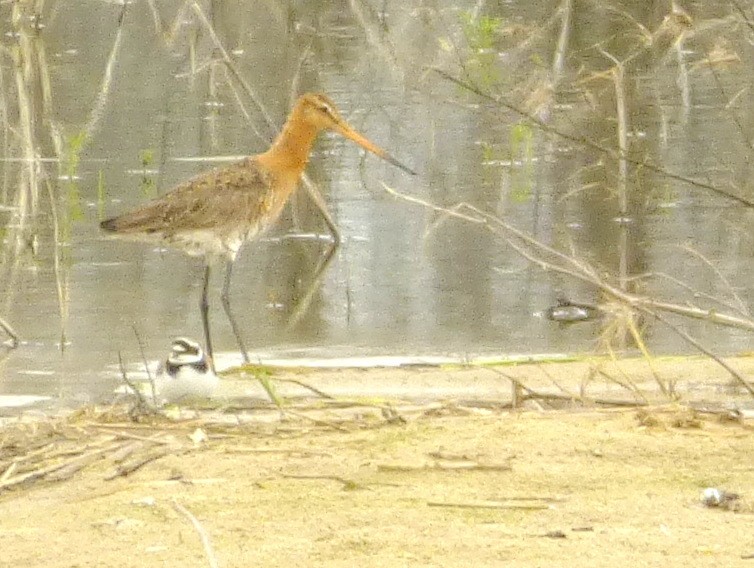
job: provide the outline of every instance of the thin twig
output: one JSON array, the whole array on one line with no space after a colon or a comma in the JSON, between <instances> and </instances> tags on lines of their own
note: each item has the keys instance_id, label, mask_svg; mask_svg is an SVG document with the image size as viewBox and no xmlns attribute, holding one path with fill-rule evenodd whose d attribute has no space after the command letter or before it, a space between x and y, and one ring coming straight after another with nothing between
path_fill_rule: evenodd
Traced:
<instances>
[{"instance_id":1,"label":"thin twig","mask_svg":"<svg viewBox=\"0 0 754 568\"><path fill-rule=\"evenodd\" d=\"M227 52L201 7L197 2L193 2L192 7L210 36L216 48L221 55L224 63L234 78L241 86L244 91L260 110L264 117L270 127L274 124L269 114L256 93L240 73Z\"/></svg>"},{"instance_id":2,"label":"thin twig","mask_svg":"<svg viewBox=\"0 0 754 568\"><path fill-rule=\"evenodd\" d=\"M740 296L736 292L734 288L730 282L721 271L714 263L699 251L693 248L689 244L680 246L681 249L696 257L708 266L728 290L731 296L737 304L737 307L731 307L731 309L736 309L741 313L746 316L750 315L748 308Z\"/></svg>"},{"instance_id":3,"label":"thin twig","mask_svg":"<svg viewBox=\"0 0 754 568\"><path fill-rule=\"evenodd\" d=\"M287 379L279 378L273 378L271 379L277 382L282 382L295 384L312 392L323 398L331 400L335 400L336 398L312 386L301 381L296 379L286 378Z\"/></svg>"},{"instance_id":4,"label":"thin twig","mask_svg":"<svg viewBox=\"0 0 754 568\"><path fill-rule=\"evenodd\" d=\"M84 134L84 140L88 141L94 134L107 106L113 78L113 71L117 62L123 35L124 23L128 2L124 2L117 23L117 29L113 43L107 61L101 83L94 106L92 107L89 119L83 130Z\"/></svg>"},{"instance_id":5,"label":"thin twig","mask_svg":"<svg viewBox=\"0 0 754 568\"><path fill-rule=\"evenodd\" d=\"M128 378L121 352L119 350L118 355L119 367L121 374L121 378L128 388L134 393L137 398L137 403L131 410L129 414L133 417L139 414L148 413L152 408L145 398L143 394L132 381Z\"/></svg>"},{"instance_id":6,"label":"thin twig","mask_svg":"<svg viewBox=\"0 0 754 568\"><path fill-rule=\"evenodd\" d=\"M738 313L743 317L750 317L750 313L747 307L743 304L736 306L728 302L716 297L712 294L703 291L688 284L680 279L663 272L653 272L632 277L632 280L654 278L666 280L691 294L695 298L701 298L730 310ZM734 295L738 300L738 293Z\"/></svg>"},{"instance_id":7,"label":"thin twig","mask_svg":"<svg viewBox=\"0 0 754 568\"><path fill-rule=\"evenodd\" d=\"M219 566L209 537L206 531L201 524L191 512L176 501L176 500L172 500L171 504L174 509L188 519L200 536L206 557L211 568L216 568Z\"/></svg>"},{"instance_id":8,"label":"thin twig","mask_svg":"<svg viewBox=\"0 0 754 568\"><path fill-rule=\"evenodd\" d=\"M283 411L287 414L306 420L313 422L316 426L325 426L336 430L345 432L349 431L348 428L334 422L322 419L314 418L306 415L306 414L297 412L289 409Z\"/></svg>"},{"instance_id":9,"label":"thin twig","mask_svg":"<svg viewBox=\"0 0 754 568\"><path fill-rule=\"evenodd\" d=\"M52 221L53 237L53 267L60 319L60 350L64 352L66 341L66 328L69 312L68 302L70 298L68 282L65 264L61 262L62 249L61 238L61 230L58 212L58 202L54 194L52 186L49 179L45 178L45 186L50 204L50 216Z\"/></svg>"},{"instance_id":10,"label":"thin twig","mask_svg":"<svg viewBox=\"0 0 754 568\"><path fill-rule=\"evenodd\" d=\"M0 477L0 484L8 480L16 471L21 460L13 460L8 466L5 470Z\"/></svg>"},{"instance_id":11,"label":"thin twig","mask_svg":"<svg viewBox=\"0 0 754 568\"><path fill-rule=\"evenodd\" d=\"M177 36L178 32L183 25L186 19L186 11L188 10L188 6L191 0L184 0L184 2L176 13L172 23L169 27L169 29L164 36L166 45L170 47Z\"/></svg>"},{"instance_id":12,"label":"thin twig","mask_svg":"<svg viewBox=\"0 0 754 568\"><path fill-rule=\"evenodd\" d=\"M462 508L467 509L503 509L526 510L543 510L552 509L551 505L540 503L525 504L521 503L510 503L494 501L470 502L446 502L428 501L426 506L435 507Z\"/></svg>"},{"instance_id":13,"label":"thin twig","mask_svg":"<svg viewBox=\"0 0 754 568\"><path fill-rule=\"evenodd\" d=\"M556 50L553 58L552 71L552 75L553 87L557 87L561 79L566 58L567 47L572 28L572 19L573 4L572 0L564 0L557 11L561 19L561 27Z\"/></svg>"},{"instance_id":14,"label":"thin twig","mask_svg":"<svg viewBox=\"0 0 754 568\"><path fill-rule=\"evenodd\" d=\"M123 463L117 466L112 472L105 476L105 480L112 480L118 477L125 477L140 469L144 466L160 459L166 456L181 452L177 452L172 448L160 448L152 453L135 460L128 463Z\"/></svg>"},{"instance_id":15,"label":"thin twig","mask_svg":"<svg viewBox=\"0 0 754 568\"><path fill-rule=\"evenodd\" d=\"M281 476L288 479L311 480L316 480L335 481L341 483L344 490L368 489L367 487L352 480L340 476L332 475L321 475L299 474L282 474Z\"/></svg>"},{"instance_id":16,"label":"thin twig","mask_svg":"<svg viewBox=\"0 0 754 568\"><path fill-rule=\"evenodd\" d=\"M432 462L417 464L377 464L378 471L391 472L413 472L433 470L446 471L510 471L512 468L509 463L479 463L474 461L452 462L432 461Z\"/></svg>"},{"instance_id":17,"label":"thin twig","mask_svg":"<svg viewBox=\"0 0 754 568\"><path fill-rule=\"evenodd\" d=\"M462 214L458 205L452 209L441 207L417 198L401 194L383 183L383 187L390 194L410 202L419 204L427 208L478 224L482 224L494 232L494 228L499 228L519 241L515 241L509 236L505 237L508 244L524 257L545 270L553 270L571 276L596 287L630 308L639 310L652 316L670 327L700 351L714 360L724 368L754 397L754 388L734 369L719 357L707 349L687 333L656 312L660 310L750 330L754 330L754 321L748 318L740 318L703 309L658 301L651 298L633 295L607 283L594 268L584 262L560 252L548 246L502 220L471 205L463 204L473 215ZM553 256L565 264L556 264L548 261L523 246L525 245L535 251Z\"/></svg>"},{"instance_id":18,"label":"thin twig","mask_svg":"<svg viewBox=\"0 0 754 568\"><path fill-rule=\"evenodd\" d=\"M260 139L265 139L261 132L257 129L255 124L251 120L251 116L244 103L238 90L231 80L232 79L228 76L227 67L225 71L226 79L226 83L232 94L238 106L246 121L250 126L254 132Z\"/></svg>"},{"instance_id":19,"label":"thin twig","mask_svg":"<svg viewBox=\"0 0 754 568\"><path fill-rule=\"evenodd\" d=\"M589 403L598 405L626 407L637 407L646 406L648 403L644 397L638 391L621 384L627 390L641 397L644 400L632 400L597 398L579 394L571 394L551 378L556 387L563 391L564 394L556 393L545 393L532 389L527 386L520 380L495 368L488 369L506 378L526 393L520 395L520 401L527 400L540 400L545 401L550 400L567 401L572 402L577 401L583 404ZM544 369L540 369L543 373L547 374Z\"/></svg>"},{"instance_id":20,"label":"thin twig","mask_svg":"<svg viewBox=\"0 0 754 568\"><path fill-rule=\"evenodd\" d=\"M595 287L624 304L632 307L643 306L707 321L731 327L754 331L754 319L738 317L713 310L659 301L649 297L632 294L608 283L602 278L597 270L586 262L565 254L545 244L503 220L472 205L465 203L458 204L452 208L442 207L422 199L400 193L383 183L384 189L390 194L401 199L456 218L484 226L494 234L504 237L507 244L522 256L545 271L553 271L561 273ZM546 260L542 255L548 255L562 263L557 263ZM462 213L463 208L471 213Z\"/></svg>"},{"instance_id":21,"label":"thin twig","mask_svg":"<svg viewBox=\"0 0 754 568\"><path fill-rule=\"evenodd\" d=\"M10 343L9 348L14 349L18 346L19 342L19 338L15 331L11 326L5 319L0 316L0 327L10 338Z\"/></svg>"},{"instance_id":22,"label":"thin twig","mask_svg":"<svg viewBox=\"0 0 754 568\"><path fill-rule=\"evenodd\" d=\"M108 447L95 449L76 456L61 463L57 463L35 470L23 473L13 477L9 477L0 483L0 491L22 483L31 481L45 477L52 473L69 468L75 468L76 464L83 462L86 466L91 460L117 448L123 443L119 442Z\"/></svg>"},{"instance_id":23,"label":"thin twig","mask_svg":"<svg viewBox=\"0 0 754 568\"><path fill-rule=\"evenodd\" d=\"M754 201L738 195L733 194L717 186L678 174L646 161L633 158L585 137L567 133L556 128L501 98L447 72L438 68L431 68L439 75L449 81L482 98L498 105L530 121L543 130L556 135L564 139L598 151L618 160L623 160L632 165L640 167L674 180L682 182L696 188L710 191L720 196L748 207L754 207Z\"/></svg>"},{"instance_id":24,"label":"thin twig","mask_svg":"<svg viewBox=\"0 0 754 568\"><path fill-rule=\"evenodd\" d=\"M754 33L754 24L750 18L748 17L746 13L741 6L739 2L733 0L732 3L733 6L739 14L746 24L749 27L750 31Z\"/></svg>"},{"instance_id":25,"label":"thin twig","mask_svg":"<svg viewBox=\"0 0 754 568\"><path fill-rule=\"evenodd\" d=\"M148 442L154 444L162 445L175 444L175 439L161 439L158 437L163 436L162 431L151 436L141 436L121 431L118 431L110 429L110 425L102 426L95 424L92 426L104 433L110 434L116 438L120 438Z\"/></svg>"},{"instance_id":26,"label":"thin twig","mask_svg":"<svg viewBox=\"0 0 754 568\"><path fill-rule=\"evenodd\" d=\"M746 389L753 398L754 396L754 388L742 375L716 354L709 350L684 330L675 325L662 315L650 309L639 307L640 310L650 315L666 325L676 333L700 351L711 358L732 375L734 379Z\"/></svg>"},{"instance_id":27,"label":"thin twig","mask_svg":"<svg viewBox=\"0 0 754 568\"><path fill-rule=\"evenodd\" d=\"M153 21L155 33L159 35L160 34L164 33L164 28L160 14L155 4L155 0L148 0L147 3L151 13Z\"/></svg>"},{"instance_id":28,"label":"thin twig","mask_svg":"<svg viewBox=\"0 0 754 568\"><path fill-rule=\"evenodd\" d=\"M154 405L158 405L156 383L148 364L145 352L144 343L137 329L135 324L132 324L132 329L138 345L139 346L141 358L151 386L152 401Z\"/></svg>"}]
</instances>

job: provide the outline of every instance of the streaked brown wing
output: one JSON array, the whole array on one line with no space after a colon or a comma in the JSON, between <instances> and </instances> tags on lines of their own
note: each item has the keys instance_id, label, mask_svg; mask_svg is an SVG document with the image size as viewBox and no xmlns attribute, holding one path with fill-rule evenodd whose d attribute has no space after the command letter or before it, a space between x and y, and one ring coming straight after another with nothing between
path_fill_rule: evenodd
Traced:
<instances>
[{"instance_id":1,"label":"streaked brown wing","mask_svg":"<svg viewBox=\"0 0 754 568\"><path fill-rule=\"evenodd\" d=\"M269 174L262 172L252 157L232 165L204 172L185 182L163 196L121 216L105 221L101 224L103 229L123 233L158 233L173 234L188 231L236 226L256 221L266 211L272 179Z\"/></svg>"}]
</instances>

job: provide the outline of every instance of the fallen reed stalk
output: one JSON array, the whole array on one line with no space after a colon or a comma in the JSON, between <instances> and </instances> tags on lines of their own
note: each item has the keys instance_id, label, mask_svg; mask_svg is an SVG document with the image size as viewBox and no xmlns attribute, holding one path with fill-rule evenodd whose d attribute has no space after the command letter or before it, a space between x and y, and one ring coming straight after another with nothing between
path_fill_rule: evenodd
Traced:
<instances>
[{"instance_id":1,"label":"fallen reed stalk","mask_svg":"<svg viewBox=\"0 0 754 568\"><path fill-rule=\"evenodd\" d=\"M205 554L207 558L208 564L211 568L216 568L219 566L209 536L203 526L191 512L175 500L172 500L171 504L174 509L188 519L196 530L200 537Z\"/></svg>"},{"instance_id":2,"label":"fallen reed stalk","mask_svg":"<svg viewBox=\"0 0 754 568\"><path fill-rule=\"evenodd\" d=\"M695 319L701 319L714 323L754 331L754 320L707 309L661 301L650 297L630 293L608 282L597 269L584 260L566 254L538 240L504 220L467 203L460 203L450 208L440 206L419 198L402 194L383 183L384 189L391 195L403 200L443 214L482 226L503 240L520 255L545 271L551 271L563 274L592 286L631 310L641 311L657 318L656 311L667 312ZM754 388L741 375L719 357L713 356L713 360L721 366L754 397ZM711 355L710 351L702 347L700 343L676 326L672 325L668 320L660 320L681 337L706 355ZM666 392L665 387L660 381L661 388Z\"/></svg>"}]
</instances>

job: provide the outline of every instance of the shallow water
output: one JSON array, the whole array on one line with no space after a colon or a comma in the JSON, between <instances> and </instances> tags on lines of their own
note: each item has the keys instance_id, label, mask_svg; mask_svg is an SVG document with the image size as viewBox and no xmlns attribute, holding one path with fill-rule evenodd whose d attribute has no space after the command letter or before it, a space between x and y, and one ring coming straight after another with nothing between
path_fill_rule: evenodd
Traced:
<instances>
[{"instance_id":1,"label":"shallow water","mask_svg":"<svg viewBox=\"0 0 754 568\"><path fill-rule=\"evenodd\" d=\"M46 3L40 32L24 22L14 27L9 6L2 6L4 43L14 57L2 70L3 176L3 315L22 339L0 368L0 392L50 394L80 401L109 393L117 379L118 351L134 370L146 359L164 358L173 336L202 337L198 307L202 267L197 260L149 245L106 240L98 229L99 219L127 211L197 172L264 149L299 91L326 91L356 128L420 173L414 178L337 137L325 136L318 142L308 172L323 194L343 240L301 318L294 315L329 244L321 216L301 191L274 231L244 249L234 269L233 304L253 356L448 355L461 358L485 354L591 352L612 328L610 318L566 327L543 316L559 295L594 304L606 299L594 289L563 274L542 271L489 231L388 195L383 186L448 208L462 201L499 216L544 243L589 262L628 290L745 316L752 299L750 209L711 191L635 165L623 172L614 157L594 149L594 144L615 149L620 137L619 102L626 100L625 144L631 157L750 199L751 45L740 17L723 7L694 5L690 23L672 27L661 8L646 9L646 3L624 3L622 14L562 3L569 18L556 18L550 3L519 2L484 4L399 2L213 3L202 7L233 67L254 92L253 98L234 77L201 17L181 2L131 3L119 28L122 7L109 2ZM542 119L548 127L590 140L592 147L552 134L492 102L469 93L430 70L434 66L461 77ZM736 329L682 321L686 329L709 347L727 353L749 349L749 335ZM219 304L220 271L215 272L211 316L221 365L238 362L234 340ZM657 354L693 350L671 331L645 319L640 322L647 345ZM609 55L625 61L622 96L616 94ZM615 337L611 346L631 349L630 340ZM565 41L562 64L555 56ZM641 25L653 36L641 40Z\"/></svg>"}]
</instances>

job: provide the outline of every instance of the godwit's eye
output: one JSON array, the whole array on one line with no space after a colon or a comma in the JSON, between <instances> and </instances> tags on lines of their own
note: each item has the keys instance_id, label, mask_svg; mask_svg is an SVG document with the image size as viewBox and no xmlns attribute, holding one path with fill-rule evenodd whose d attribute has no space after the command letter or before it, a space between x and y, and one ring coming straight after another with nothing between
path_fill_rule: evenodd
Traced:
<instances>
[{"instance_id":1,"label":"godwit's eye","mask_svg":"<svg viewBox=\"0 0 754 568\"><path fill-rule=\"evenodd\" d=\"M318 108L320 111L325 113L326 114L332 114L332 110L330 106L326 104L322 103Z\"/></svg>"}]
</instances>

